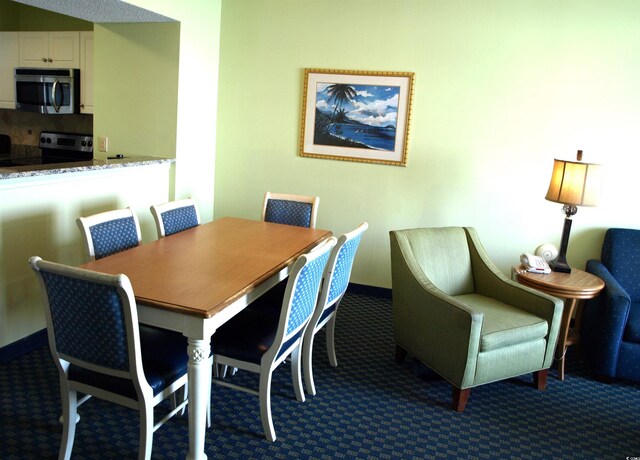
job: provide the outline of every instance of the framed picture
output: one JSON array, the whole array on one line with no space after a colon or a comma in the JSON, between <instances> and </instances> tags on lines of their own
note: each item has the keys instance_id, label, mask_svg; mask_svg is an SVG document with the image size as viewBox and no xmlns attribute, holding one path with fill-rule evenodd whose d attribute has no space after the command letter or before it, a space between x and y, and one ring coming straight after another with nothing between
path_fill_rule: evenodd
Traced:
<instances>
[{"instance_id":1,"label":"framed picture","mask_svg":"<svg viewBox=\"0 0 640 460\"><path fill-rule=\"evenodd\" d=\"M305 69L300 150L300 156L403 166L406 166L408 137L414 73L402 72L382 72Z\"/></svg>"}]
</instances>

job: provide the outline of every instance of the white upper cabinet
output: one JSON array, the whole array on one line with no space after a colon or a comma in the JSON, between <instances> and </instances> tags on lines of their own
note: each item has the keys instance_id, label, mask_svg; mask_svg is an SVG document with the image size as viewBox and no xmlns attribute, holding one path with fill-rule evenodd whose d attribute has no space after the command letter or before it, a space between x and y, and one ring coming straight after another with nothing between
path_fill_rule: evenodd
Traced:
<instances>
[{"instance_id":1,"label":"white upper cabinet","mask_svg":"<svg viewBox=\"0 0 640 460\"><path fill-rule=\"evenodd\" d=\"M84 32L80 32L80 107L81 113L93 113L93 45L94 41L93 36L93 32Z\"/></svg>"},{"instance_id":2,"label":"white upper cabinet","mask_svg":"<svg viewBox=\"0 0 640 460\"><path fill-rule=\"evenodd\" d=\"M0 32L0 108L9 109L15 109L14 69L19 63L19 47L18 32Z\"/></svg>"},{"instance_id":3,"label":"white upper cabinet","mask_svg":"<svg viewBox=\"0 0 640 460\"><path fill-rule=\"evenodd\" d=\"M75 31L39 32L19 32L19 63L20 67L35 67L42 68L46 67L61 68L80 68L80 33Z\"/></svg>"}]
</instances>

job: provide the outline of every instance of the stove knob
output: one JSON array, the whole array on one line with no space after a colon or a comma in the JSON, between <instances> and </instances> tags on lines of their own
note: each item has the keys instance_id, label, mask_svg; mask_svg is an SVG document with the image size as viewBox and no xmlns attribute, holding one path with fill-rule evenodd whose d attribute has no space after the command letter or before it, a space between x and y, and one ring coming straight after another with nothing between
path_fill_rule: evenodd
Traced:
<instances>
[{"instance_id":1,"label":"stove knob","mask_svg":"<svg viewBox=\"0 0 640 460\"><path fill-rule=\"evenodd\" d=\"M52 142L51 139L52 138L46 138L46 143L49 144Z\"/></svg>"},{"instance_id":2,"label":"stove knob","mask_svg":"<svg viewBox=\"0 0 640 460\"><path fill-rule=\"evenodd\" d=\"M41 143L44 143L45 141L45 137L41 137L40 140Z\"/></svg>"},{"instance_id":3,"label":"stove knob","mask_svg":"<svg viewBox=\"0 0 640 460\"><path fill-rule=\"evenodd\" d=\"M85 140L82 140L81 142L81 146L84 147L86 147L87 143Z\"/></svg>"},{"instance_id":4,"label":"stove knob","mask_svg":"<svg viewBox=\"0 0 640 460\"><path fill-rule=\"evenodd\" d=\"M90 139L88 142L88 146L91 147L93 146L93 143Z\"/></svg>"}]
</instances>

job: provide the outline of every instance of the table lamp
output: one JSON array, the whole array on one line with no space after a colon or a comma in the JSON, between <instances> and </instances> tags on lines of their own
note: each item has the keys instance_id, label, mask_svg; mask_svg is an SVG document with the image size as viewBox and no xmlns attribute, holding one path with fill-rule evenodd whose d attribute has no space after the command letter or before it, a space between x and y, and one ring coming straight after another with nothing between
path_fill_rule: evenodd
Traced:
<instances>
[{"instance_id":1,"label":"table lamp","mask_svg":"<svg viewBox=\"0 0 640 460\"><path fill-rule=\"evenodd\" d=\"M571 269L566 260L566 254L572 221L571 217L577 213L577 206L596 206L597 204L601 181L601 165L582 162L582 150L577 151L577 161L571 161L554 159L554 165L550 183L545 199L547 200L563 204L562 210L565 216L560 248L556 261L550 264L555 272L571 273Z\"/></svg>"}]
</instances>

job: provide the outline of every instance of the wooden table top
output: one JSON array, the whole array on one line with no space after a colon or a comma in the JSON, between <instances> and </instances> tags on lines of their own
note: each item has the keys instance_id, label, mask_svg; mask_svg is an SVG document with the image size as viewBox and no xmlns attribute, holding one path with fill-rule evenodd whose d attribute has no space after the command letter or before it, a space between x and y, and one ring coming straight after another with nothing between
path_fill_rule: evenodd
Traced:
<instances>
[{"instance_id":1,"label":"wooden table top","mask_svg":"<svg viewBox=\"0 0 640 460\"><path fill-rule=\"evenodd\" d=\"M83 264L81 268L112 274L123 273L128 276L132 284L136 300L142 304L206 318L211 317L270 277L295 261L298 256L306 252L322 240L332 235L330 231L263 222L229 217L225 217L203 225L94 261Z\"/></svg>"},{"instance_id":2,"label":"wooden table top","mask_svg":"<svg viewBox=\"0 0 640 460\"><path fill-rule=\"evenodd\" d=\"M571 273L552 272L549 274L543 274L527 272L522 269L517 272L517 280L522 284L537 289L541 290L549 294L565 298L578 299L589 299L595 297L605 286L604 282L596 276L578 269L572 268Z\"/></svg>"}]
</instances>

